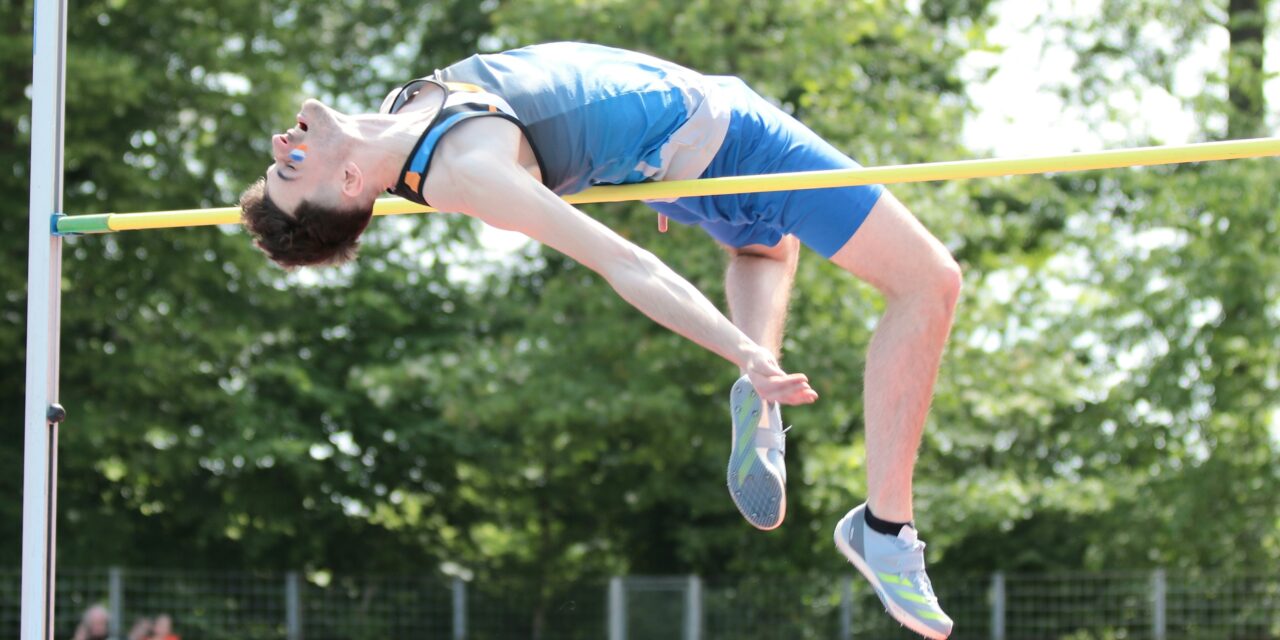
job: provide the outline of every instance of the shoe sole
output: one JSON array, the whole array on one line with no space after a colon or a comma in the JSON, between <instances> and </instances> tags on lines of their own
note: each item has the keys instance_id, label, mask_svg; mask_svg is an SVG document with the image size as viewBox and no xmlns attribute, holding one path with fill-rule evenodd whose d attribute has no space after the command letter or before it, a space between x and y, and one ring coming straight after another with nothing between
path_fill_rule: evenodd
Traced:
<instances>
[{"instance_id":1,"label":"shoe sole","mask_svg":"<svg viewBox=\"0 0 1280 640\"><path fill-rule=\"evenodd\" d=\"M879 598L891 617L912 631L932 640L946 640L948 637L922 623L904 609L888 596L882 583L862 557L856 552L848 542L847 529L853 512L849 512L838 522L833 534L835 545L852 565L870 582Z\"/></svg>"},{"instance_id":2,"label":"shoe sole","mask_svg":"<svg viewBox=\"0 0 1280 640\"><path fill-rule=\"evenodd\" d=\"M755 434L760 422L763 405L758 395L749 383L740 380L731 391L732 438L731 451L726 474L727 487L734 503L742 515L752 526L765 531L773 530L781 525L786 516L786 499L785 484L779 474L757 454L754 444ZM744 438L751 441L751 446L743 447L740 452L738 445Z\"/></svg>"}]
</instances>

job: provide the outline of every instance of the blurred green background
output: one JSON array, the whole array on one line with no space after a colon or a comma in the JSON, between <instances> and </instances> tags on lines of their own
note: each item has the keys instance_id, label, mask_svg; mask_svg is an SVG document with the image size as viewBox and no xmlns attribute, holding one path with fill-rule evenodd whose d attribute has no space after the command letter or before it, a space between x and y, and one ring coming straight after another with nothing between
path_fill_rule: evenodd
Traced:
<instances>
[{"instance_id":1,"label":"blurred green background","mask_svg":"<svg viewBox=\"0 0 1280 640\"><path fill-rule=\"evenodd\" d=\"M788 369L807 372L824 399L789 412L790 508L786 527L765 535L743 524L722 487L733 367L645 319L588 270L536 245L498 251L474 223L448 216L409 216L375 221L358 263L337 270L288 274L267 263L234 227L140 232L68 239L65 246L61 400L71 414L61 431L58 562L63 566L304 571L340 574L415 572L526 581L535 604L562 585L619 574L802 575L845 571L829 540L834 521L865 494L861 380L864 353L882 303L872 290L807 253L801 262L785 351ZM933 567L942 574L1168 569L1225 572L1275 568L1280 561L1280 250L1274 160L899 187L894 190L951 249L966 271L966 287L917 468L917 513ZM979 109L969 89L996 70L964 63L1001 47L987 36L1007 6L982 0L651 0L510 0L410 2L387 0L71 0L68 45L65 206L71 214L226 205L268 164L269 135L289 124L300 99L313 95L347 110L372 110L389 88L470 54L550 40L585 40L646 51L709 73L739 75L865 165L983 156L991 147L964 139L963 125ZM1195 121L1197 141L1269 135L1276 109L1266 101L1268 27L1278 18L1264 0L1101 0L1096 10L1032 23L1074 54L1071 78L1050 78L1063 105L1083 107L1100 127L1116 116L1109 97L1174 86L1180 64L1200 55L1203 87L1177 105ZM0 566L19 565L31 24L31 0L0 0L0 244L5 266L0 272ZM590 207L589 212L655 253L720 302L724 254L699 232L678 226L661 237L647 208L626 204ZM1158 133L1121 136L1134 145L1167 143Z\"/></svg>"}]
</instances>

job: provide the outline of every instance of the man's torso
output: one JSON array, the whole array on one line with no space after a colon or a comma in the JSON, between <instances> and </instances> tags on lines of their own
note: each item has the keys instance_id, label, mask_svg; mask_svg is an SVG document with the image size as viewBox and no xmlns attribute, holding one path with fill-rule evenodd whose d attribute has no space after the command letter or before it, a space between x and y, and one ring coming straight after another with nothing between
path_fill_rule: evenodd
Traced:
<instances>
[{"instance_id":1,"label":"man's torso","mask_svg":"<svg viewBox=\"0 0 1280 640\"><path fill-rule=\"evenodd\" d=\"M475 55L437 72L434 77L442 82L469 83L500 97L517 117L541 161L544 184L559 194L574 193L595 184L620 184L651 180L696 178L708 164L723 140L729 121L729 110L716 99L714 82L689 69L644 54L583 43L551 43L494 54Z\"/></svg>"}]
</instances>

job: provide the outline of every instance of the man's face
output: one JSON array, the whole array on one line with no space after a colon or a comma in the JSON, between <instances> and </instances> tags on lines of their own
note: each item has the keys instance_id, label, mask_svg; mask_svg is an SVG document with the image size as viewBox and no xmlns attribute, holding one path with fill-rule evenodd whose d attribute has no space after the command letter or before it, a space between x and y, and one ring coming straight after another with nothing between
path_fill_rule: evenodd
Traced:
<instances>
[{"instance_id":1,"label":"man's face","mask_svg":"<svg viewBox=\"0 0 1280 640\"><path fill-rule=\"evenodd\" d=\"M272 137L272 154L274 162L266 169L266 185L272 201L284 211L290 214L301 201L305 200L327 204L335 203L339 197L352 140L345 128L345 116L313 99L304 102L297 116L297 125Z\"/></svg>"}]
</instances>

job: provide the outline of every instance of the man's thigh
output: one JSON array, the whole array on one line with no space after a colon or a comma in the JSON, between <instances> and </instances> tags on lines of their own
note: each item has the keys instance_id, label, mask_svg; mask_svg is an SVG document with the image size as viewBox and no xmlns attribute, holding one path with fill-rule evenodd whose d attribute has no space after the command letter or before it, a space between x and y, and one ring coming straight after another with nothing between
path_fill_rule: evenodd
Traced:
<instances>
[{"instance_id":1,"label":"man's thigh","mask_svg":"<svg viewBox=\"0 0 1280 640\"><path fill-rule=\"evenodd\" d=\"M832 262L874 286L887 296L905 295L936 282L941 277L949 277L958 270L950 253L893 194L886 190L876 202L858 230L831 258Z\"/></svg>"}]
</instances>

